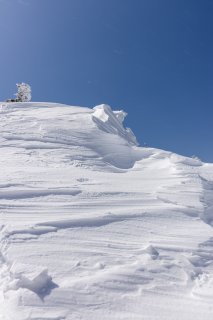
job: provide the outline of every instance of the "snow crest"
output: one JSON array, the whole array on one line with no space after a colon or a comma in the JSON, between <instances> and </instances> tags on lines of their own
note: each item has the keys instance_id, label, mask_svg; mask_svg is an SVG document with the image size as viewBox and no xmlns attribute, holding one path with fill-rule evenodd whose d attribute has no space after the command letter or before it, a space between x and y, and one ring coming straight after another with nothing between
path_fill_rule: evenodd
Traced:
<instances>
[{"instance_id":1,"label":"snow crest","mask_svg":"<svg viewBox=\"0 0 213 320\"><path fill-rule=\"evenodd\" d=\"M125 118L128 114L122 110L118 111L112 111L111 107L108 105L103 104L92 108L95 110L93 114L93 120L97 123L99 128L105 132L121 136L123 138L129 143L133 145L138 145L136 138L130 128L126 128L126 130L123 126L123 122Z\"/></svg>"}]
</instances>

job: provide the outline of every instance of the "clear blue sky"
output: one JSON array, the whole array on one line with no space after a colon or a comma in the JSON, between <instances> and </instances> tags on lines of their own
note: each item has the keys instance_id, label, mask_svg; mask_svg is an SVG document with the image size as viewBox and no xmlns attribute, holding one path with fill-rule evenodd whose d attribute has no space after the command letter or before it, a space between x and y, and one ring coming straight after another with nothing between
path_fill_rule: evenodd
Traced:
<instances>
[{"instance_id":1,"label":"clear blue sky","mask_svg":"<svg viewBox=\"0 0 213 320\"><path fill-rule=\"evenodd\" d=\"M0 0L0 101L12 96L16 90L15 83L26 82L32 86L33 94L33 101L50 101L91 107L101 103L109 103L113 109L122 108L129 113L126 123L135 133L140 143L146 142L149 146L162 148L186 155L196 155L205 161L213 162L213 0Z\"/></svg>"}]
</instances>

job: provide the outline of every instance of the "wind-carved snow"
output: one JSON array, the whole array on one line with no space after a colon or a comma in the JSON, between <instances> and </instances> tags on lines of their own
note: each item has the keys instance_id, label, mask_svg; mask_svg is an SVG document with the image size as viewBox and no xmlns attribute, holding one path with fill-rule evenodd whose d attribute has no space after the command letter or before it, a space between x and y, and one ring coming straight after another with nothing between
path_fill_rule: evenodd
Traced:
<instances>
[{"instance_id":1,"label":"wind-carved snow","mask_svg":"<svg viewBox=\"0 0 213 320\"><path fill-rule=\"evenodd\" d=\"M92 109L48 103L2 103L0 110L1 123L0 134L1 148L0 167L0 320L53 320L100 319L107 320L152 319L211 320L213 313L212 301L213 291L213 165L203 163L198 159L184 157L162 150L150 148L140 148L132 131L124 127L123 122L126 115L125 111L114 111L107 105L100 105Z\"/></svg>"},{"instance_id":2,"label":"wind-carved snow","mask_svg":"<svg viewBox=\"0 0 213 320\"><path fill-rule=\"evenodd\" d=\"M101 105L93 108L95 111L93 114L93 120L97 123L99 128L104 131L108 133L114 134L120 136L126 140L126 142L127 142L133 145L138 145L136 138L130 128L124 128L123 126L123 122L125 118L128 114L122 110L118 111L112 111L109 105Z\"/></svg>"}]
</instances>

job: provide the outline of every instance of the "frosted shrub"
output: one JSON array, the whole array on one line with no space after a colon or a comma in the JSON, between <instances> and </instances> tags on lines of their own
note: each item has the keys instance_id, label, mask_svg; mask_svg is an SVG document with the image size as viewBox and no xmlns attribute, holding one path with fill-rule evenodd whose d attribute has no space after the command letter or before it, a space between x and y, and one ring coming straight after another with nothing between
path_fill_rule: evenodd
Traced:
<instances>
[{"instance_id":1,"label":"frosted shrub","mask_svg":"<svg viewBox=\"0 0 213 320\"><path fill-rule=\"evenodd\" d=\"M16 94L16 100L20 102L27 102L31 101L31 89L30 85L29 85L25 83L19 83L21 84L17 84L18 92Z\"/></svg>"}]
</instances>

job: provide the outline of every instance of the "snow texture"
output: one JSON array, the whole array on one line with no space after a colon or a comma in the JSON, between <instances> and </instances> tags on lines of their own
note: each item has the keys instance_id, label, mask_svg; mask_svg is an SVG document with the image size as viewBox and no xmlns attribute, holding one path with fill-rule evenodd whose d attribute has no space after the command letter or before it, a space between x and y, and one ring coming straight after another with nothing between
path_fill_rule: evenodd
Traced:
<instances>
[{"instance_id":1,"label":"snow texture","mask_svg":"<svg viewBox=\"0 0 213 320\"><path fill-rule=\"evenodd\" d=\"M107 105L96 106L92 109L51 103L37 103L1 103L0 108L1 125L0 130L0 271L0 320L92 320L96 319L111 320L138 320L213 320L213 164L206 164L195 158L189 158L155 148L140 148L132 131L122 125L126 115L125 111L114 111Z\"/></svg>"}]
</instances>

